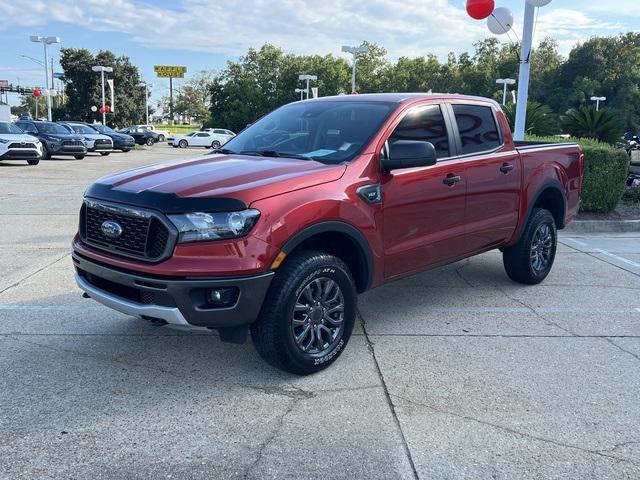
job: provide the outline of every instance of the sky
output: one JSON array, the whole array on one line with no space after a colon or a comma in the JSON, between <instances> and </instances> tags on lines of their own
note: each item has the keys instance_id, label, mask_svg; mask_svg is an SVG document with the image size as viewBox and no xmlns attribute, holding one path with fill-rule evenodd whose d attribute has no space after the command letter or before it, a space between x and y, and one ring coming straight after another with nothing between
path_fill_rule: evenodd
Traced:
<instances>
[{"instance_id":1,"label":"sky","mask_svg":"<svg viewBox=\"0 0 640 480\"><path fill-rule=\"evenodd\" d=\"M59 36L63 47L86 48L95 53L102 49L129 56L139 68L143 79L152 84L153 102L168 91L168 80L155 78L153 65L187 65L188 75L203 70L223 69L228 60L235 60L249 48L270 42L292 53L346 55L339 52L342 44L358 45L364 40L383 45L391 58L434 54L444 59L449 51L459 53L472 50L475 41L491 36L484 22L471 19L465 12L465 0L324 0L317 2L298 0L160 0L152 1L130 0L0 0L0 79L26 86L44 85L43 68L25 55L41 61L43 57L42 45L29 42L29 35ZM595 35L606 36L631 31L640 31L640 11L636 0L555 0L539 10L534 43L550 36L558 41L562 54L567 54L574 45ZM521 36L525 0L496 0L496 5L512 9L515 19L512 41ZM54 59L59 58L59 46L55 45L49 50ZM17 103L17 96L9 96L11 103ZM510 39L506 35L499 38L506 42Z\"/></svg>"}]
</instances>

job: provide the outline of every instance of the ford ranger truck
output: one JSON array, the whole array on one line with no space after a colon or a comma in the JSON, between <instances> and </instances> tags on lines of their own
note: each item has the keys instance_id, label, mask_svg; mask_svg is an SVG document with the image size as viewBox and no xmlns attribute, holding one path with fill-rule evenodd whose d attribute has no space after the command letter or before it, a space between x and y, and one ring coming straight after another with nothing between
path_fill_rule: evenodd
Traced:
<instances>
[{"instance_id":1,"label":"ford ranger truck","mask_svg":"<svg viewBox=\"0 0 640 480\"><path fill-rule=\"evenodd\" d=\"M571 222L578 212L585 158L576 144L538 144L514 142L508 122L496 101L459 95L375 94L322 98L288 104L263 117L213 153L203 157L147 166L104 177L88 188L80 211L79 231L72 244L77 285L90 297L112 309L159 324L216 329L224 342L243 342L249 332L260 355L270 364L296 374L311 374L329 366L345 349L356 320L358 294L392 281L495 249L501 249L507 275L515 282L531 285L545 280L556 257L557 231Z\"/></svg>"}]
</instances>

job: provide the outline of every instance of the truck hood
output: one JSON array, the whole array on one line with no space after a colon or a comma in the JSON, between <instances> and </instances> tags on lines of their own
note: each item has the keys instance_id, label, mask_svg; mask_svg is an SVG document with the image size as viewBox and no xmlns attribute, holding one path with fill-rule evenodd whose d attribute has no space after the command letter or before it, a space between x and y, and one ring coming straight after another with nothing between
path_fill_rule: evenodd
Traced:
<instances>
[{"instance_id":1,"label":"truck hood","mask_svg":"<svg viewBox=\"0 0 640 480\"><path fill-rule=\"evenodd\" d=\"M338 180L345 173L346 165L325 165L316 161L239 155L216 155L187 160L151 165L110 175L97 181L95 187L89 190L88 195L93 191L104 191L107 185L115 198L127 198L134 202L136 197L130 194L144 194L140 197L156 194L174 195L180 198L201 199L233 199L241 202L248 206L255 201L292 191Z\"/></svg>"},{"instance_id":2,"label":"truck hood","mask_svg":"<svg viewBox=\"0 0 640 480\"><path fill-rule=\"evenodd\" d=\"M26 134L0 134L0 139L11 141L20 142L26 142L30 143L39 142L39 141L36 137Z\"/></svg>"}]
</instances>

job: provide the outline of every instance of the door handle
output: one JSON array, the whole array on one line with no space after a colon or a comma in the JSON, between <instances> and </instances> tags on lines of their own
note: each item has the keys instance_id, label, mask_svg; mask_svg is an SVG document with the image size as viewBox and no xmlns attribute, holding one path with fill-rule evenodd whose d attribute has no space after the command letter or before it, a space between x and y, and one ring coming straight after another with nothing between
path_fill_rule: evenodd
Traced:
<instances>
[{"instance_id":1,"label":"door handle","mask_svg":"<svg viewBox=\"0 0 640 480\"><path fill-rule=\"evenodd\" d=\"M449 186L453 186L454 184L460 182L462 177L451 174L449 174L443 181L443 183Z\"/></svg>"},{"instance_id":2,"label":"door handle","mask_svg":"<svg viewBox=\"0 0 640 480\"><path fill-rule=\"evenodd\" d=\"M511 171L515 169L514 165L505 163L500 167L500 171L505 174L509 173Z\"/></svg>"}]
</instances>

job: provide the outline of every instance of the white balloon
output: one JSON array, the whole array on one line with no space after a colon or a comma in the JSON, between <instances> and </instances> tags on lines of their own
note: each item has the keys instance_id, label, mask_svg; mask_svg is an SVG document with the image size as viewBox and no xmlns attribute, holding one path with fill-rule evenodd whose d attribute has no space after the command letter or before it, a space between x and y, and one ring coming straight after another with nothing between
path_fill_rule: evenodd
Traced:
<instances>
[{"instance_id":1,"label":"white balloon","mask_svg":"<svg viewBox=\"0 0 640 480\"><path fill-rule=\"evenodd\" d=\"M526 0L528 4L529 4L535 7L542 7L548 5L553 0Z\"/></svg>"},{"instance_id":2,"label":"white balloon","mask_svg":"<svg viewBox=\"0 0 640 480\"><path fill-rule=\"evenodd\" d=\"M504 34L508 32L512 29L514 23L514 19L513 14L510 10L504 7L500 7L495 9L493 13L488 17L487 21L487 25L490 31L495 34L498 35Z\"/></svg>"},{"instance_id":3,"label":"white balloon","mask_svg":"<svg viewBox=\"0 0 640 480\"><path fill-rule=\"evenodd\" d=\"M92 112L96 112L98 110L96 106L92 106L91 109Z\"/></svg>"}]
</instances>

